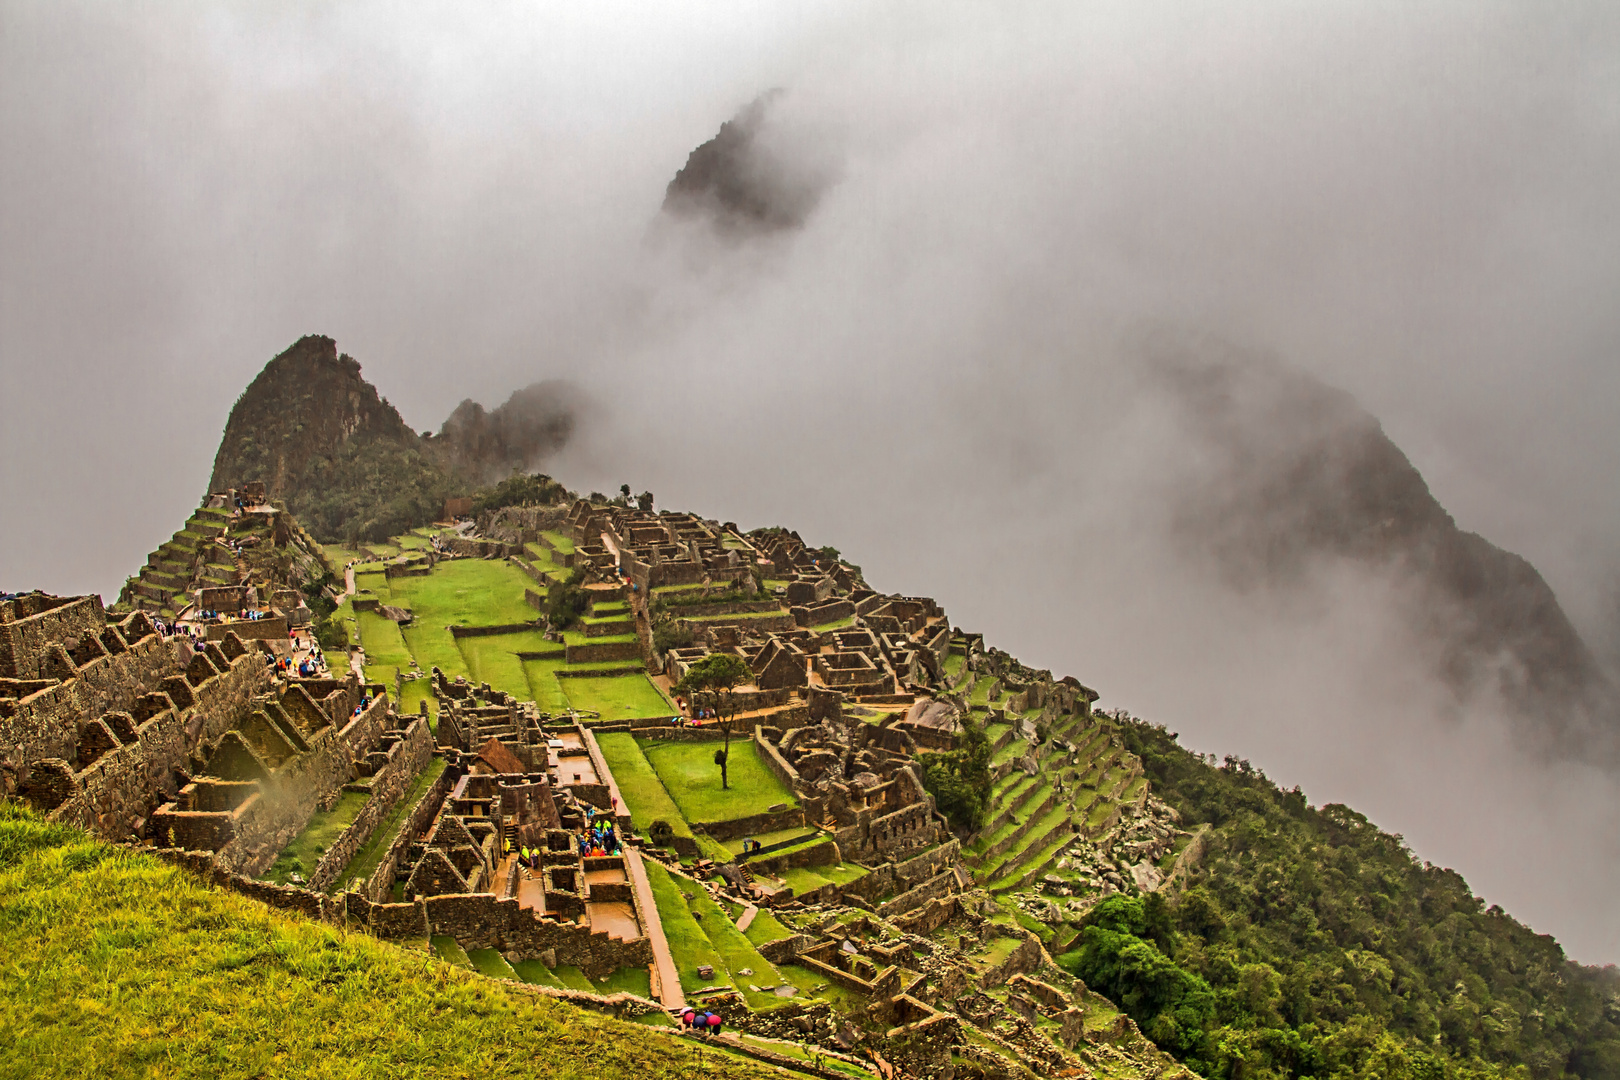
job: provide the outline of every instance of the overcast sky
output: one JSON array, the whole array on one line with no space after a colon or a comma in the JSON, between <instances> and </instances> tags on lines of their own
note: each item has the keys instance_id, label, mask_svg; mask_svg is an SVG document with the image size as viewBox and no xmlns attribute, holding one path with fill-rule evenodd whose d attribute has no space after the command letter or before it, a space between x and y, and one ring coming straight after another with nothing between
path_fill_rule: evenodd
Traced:
<instances>
[{"instance_id":1,"label":"overcast sky","mask_svg":"<svg viewBox=\"0 0 1620 1080\"><path fill-rule=\"evenodd\" d=\"M1329 566L1304 589L1235 597L1166 543L1163 521L1189 447L1168 416L1133 394L1127 345L1142 325L1170 325L1281 358L1355 394L1413 460L1459 523L1534 561L1595 649L1613 657L1620 633L1620 116L1620 9L1611 4L693 3L674 5L94 4L2 2L0 21L0 587L114 594L201 496L228 407L266 360L304 333L329 333L415 427L436 428L463 396L492 405L536 378L572 377L599 402L584 436L555 470L574 487L652 487L662 502L753 525L784 524L849 553L879 588L936 595L959 624L1177 730L1197 749L1243 754L1318 801L1347 800L1586 961L1620 961L1620 789L1611 775L1529 753L1484 702L1460 710L1411 660L1382 581ZM665 183L718 124L769 87L787 87L770 133L785 164L835 178L802 232L739 246L654 223Z\"/></svg>"}]
</instances>

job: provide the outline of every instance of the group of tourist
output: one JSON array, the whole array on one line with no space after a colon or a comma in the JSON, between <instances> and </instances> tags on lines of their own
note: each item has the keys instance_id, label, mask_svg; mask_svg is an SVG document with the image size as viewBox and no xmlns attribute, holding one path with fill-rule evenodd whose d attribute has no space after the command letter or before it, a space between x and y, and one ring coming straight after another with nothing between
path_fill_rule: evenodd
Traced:
<instances>
[{"instance_id":1,"label":"group of tourist","mask_svg":"<svg viewBox=\"0 0 1620 1080\"><path fill-rule=\"evenodd\" d=\"M722 1020L719 1014L709 1011L697 1011L688 1008L681 1014L680 1023L683 1030L710 1036L719 1034L722 1024Z\"/></svg>"},{"instance_id":2,"label":"group of tourist","mask_svg":"<svg viewBox=\"0 0 1620 1080\"><path fill-rule=\"evenodd\" d=\"M537 847L531 848L526 845L520 845L516 853L520 866L531 872L537 872L541 869L542 849Z\"/></svg>"},{"instance_id":3,"label":"group of tourist","mask_svg":"<svg viewBox=\"0 0 1620 1080\"><path fill-rule=\"evenodd\" d=\"M585 827L578 838L579 851L582 857L610 855L618 854L620 846L615 826L610 819L602 818Z\"/></svg>"},{"instance_id":4,"label":"group of tourist","mask_svg":"<svg viewBox=\"0 0 1620 1080\"><path fill-rule=\"evenodd\" d=\"M289 677L295 674L301 678L317 678L326 672L325 658L316 652L296 661L286 657L275 658L271 662L280 677Z\"/></svg>"},{"instance_id":5,"label":"group of tourist","mask_svg":"<svg viewBox=\"0 0 1620 1080\"><path fill-rule=\"evenodd\" d=\"M694 728L702 726L702 718L698 717L691 718L687 718L680 715L675 715L670 718L671 728L677 728L690 727Z\"/></svg>"}]
</instances>

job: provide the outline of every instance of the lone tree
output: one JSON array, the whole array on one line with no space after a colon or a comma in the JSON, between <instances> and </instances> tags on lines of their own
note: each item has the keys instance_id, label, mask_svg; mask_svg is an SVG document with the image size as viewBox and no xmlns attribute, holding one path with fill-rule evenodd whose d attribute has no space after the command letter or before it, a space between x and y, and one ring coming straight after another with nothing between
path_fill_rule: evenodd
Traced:
<instances>
[{"instance_id":1,"label":"lone tree","mask_svg":"<svg viewBox=\"0 0 1620 1080\"><path fill-rule=\"evenodd\" d=\"M747 664L738 657L727 653L712 653L691 667L675 689L691 696L695 705L707 699L725 736L723 748L716 751L714 761L720 766L723 790L728 788L727 768L730 739L734 728L736 712L735 692L737 688L751 681L753 676Z\"/></svg>"}]
</instances>

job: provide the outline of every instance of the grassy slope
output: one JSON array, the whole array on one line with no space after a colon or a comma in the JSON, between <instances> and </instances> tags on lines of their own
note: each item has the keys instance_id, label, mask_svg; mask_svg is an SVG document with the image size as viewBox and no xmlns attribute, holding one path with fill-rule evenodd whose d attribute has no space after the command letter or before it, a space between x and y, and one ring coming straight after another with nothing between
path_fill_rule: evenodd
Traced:
<instances>
[{"instance_id":1,"label":"grassy slope","mask_svg":"<svg viewBox=\"0 0 1620 1080\"><path fill-rule=\"evenodd\" d=\"M404 631L405 640L424 671L436 665L450 675L471 675L447 625L501 625L532 621L537 613L524 602L524 590L534 584L522 571L505 561L465 559L442 562L426 577L399 577L389 583L394 595L412 610L415 617L412 625Z\"/></svg>"},{"instance_id":2,"label":"grassy slope","mask_svg":"<svg viewBox=\"0 0 1620 1080\"><path fill-rule=\"evenodd\" d=\"M644 1025L624 1023L515 991L424 955L272 911L245 898L206 887L188 874L148 856L90 841L76 830L44 825L9 806L0 809L0 1029L0 1077L388 1077L737 1077L785 1074L658 1036Z\"/></svg>"},{"instance_id":3,"label":"grassy slope","mask_svg":"<svg viewBox=\"0 0 1620 1080\"><path fill-rule=\"evenodd\" d=\"M786 787L764 764L752 739L733 737L728 768L729 789L721 790L719 768L712 760L720 742L646 742L642 750L688 821L708 822L734 819L764 812L773 804L797 805L797 801Z\"/></svg>"},{"instance_id":4,"label":"grassy slope","mask_svg":"<svg viewBox=\"0 0 1620 1080\"><path fill-rule=\"evenodd\" d=\"M606 733L598 737L599 746L630 812L634 829L644 833L652 821L661 819L667 821L678 836L691 836L689 826L634 738L627 733Z\"/></svg>"},{"instance_id":5,"label":"grassy slope","mask_svg":"<svg viewBox=\"0 0 1620 1080\"><path fill-rule=\"evenodd\" d=\"M573 706L578 709L599 711L606 720L658 718L674 715L674 709L646 676L638 675L602 678L569 678L561 681L562 689Z\"/></svg>"}]
</instances>

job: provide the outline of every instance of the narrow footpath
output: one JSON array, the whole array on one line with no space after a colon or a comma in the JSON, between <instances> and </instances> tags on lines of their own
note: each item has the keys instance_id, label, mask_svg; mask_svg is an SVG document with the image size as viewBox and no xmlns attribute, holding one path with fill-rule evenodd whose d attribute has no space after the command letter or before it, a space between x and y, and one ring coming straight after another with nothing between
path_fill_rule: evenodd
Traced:
<instances>
[{"instance_id":1,"label":"narrow footpath","mask_svg":"<svg viewBox=\"0 0 1620 1080\"><path fill-rule=\"evenodd\" d=\"M649 940L654 955L653 974L655 984L652 990L661 1003L672 1012L684 1009L686 1003L675 964L663 931L656 904L639 851L626 845L623 849L626 867L629 871L638 909L644 916Z\"/></svg>"}]
</instances>

